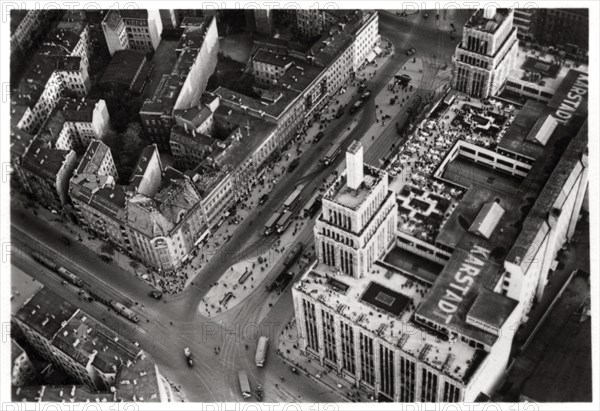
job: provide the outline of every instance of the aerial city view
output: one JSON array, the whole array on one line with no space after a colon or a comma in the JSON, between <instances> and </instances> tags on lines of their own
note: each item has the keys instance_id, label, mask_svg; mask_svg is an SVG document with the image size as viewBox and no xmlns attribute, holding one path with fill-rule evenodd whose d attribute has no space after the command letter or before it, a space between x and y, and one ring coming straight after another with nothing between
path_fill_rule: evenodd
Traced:
<instances>
[{"instance_id":1,"label":"aerial city view","mask_svg":"<svg viewBox=\"0 0 600 411\"><path fill-rule=\"evenodd\" d=\"M597 276L591 276L590 208L591 153L588 149L588 109L590 65L590 8L580 8L374 9L152 9L153 3L141 4L148 8L10 9L10 47L5 49L10 84L3 126L10 130L9 186L6 190L8 258L3 269L6 331L2 349L11 352L2 388L11 402L137 402L257 403L323 403L380 402L409 403L588 403L599 400L593 394L593 304L597 309Z\"/></svg>"}]
</instances>

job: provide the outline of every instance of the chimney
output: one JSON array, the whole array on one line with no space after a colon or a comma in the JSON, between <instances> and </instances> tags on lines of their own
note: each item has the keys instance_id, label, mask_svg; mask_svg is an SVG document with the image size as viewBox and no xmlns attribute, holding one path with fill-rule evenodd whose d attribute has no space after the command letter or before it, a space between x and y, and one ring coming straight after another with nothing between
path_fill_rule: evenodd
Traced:
<instances>
[{"instance_id":1,"label":"chimney","mask_svg":"<svg viewBox=\"0 0 600 411\"><path fill-rule=\"evenodd\" d=\"M347 182L348 187L357 190L363 181L363 147L360 142L355 140L350 145L346 153Z\"/></svg>"}]
</instances>

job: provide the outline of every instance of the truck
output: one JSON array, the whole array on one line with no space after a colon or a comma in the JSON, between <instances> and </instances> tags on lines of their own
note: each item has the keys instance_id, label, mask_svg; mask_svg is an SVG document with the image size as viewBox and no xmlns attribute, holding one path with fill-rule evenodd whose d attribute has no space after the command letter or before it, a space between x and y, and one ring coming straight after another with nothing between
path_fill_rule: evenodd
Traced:
<instances>
[{"instance_id":1,"label":"truck","mask_svg":"<svg viewBox=\"0 0 600 411\"><path fill-rule=\"evenodd\" d=\"M263 367L266 360L266 356L268 348L268 344L269 340L268 337L262 336L259 339L255 356L256 367Z\"/></svg>"},{"instance_id":2,"label":"truck","mask_svg":"<svg viewBox=\"0 0 600 411\"><path fill-rule=\"evenodd\" d=\"M251 391L249 382L246 371L240 370L238 373L239 382L242 395L245 398L250 398L251 396Z\"/></svg>"}]
</instances>

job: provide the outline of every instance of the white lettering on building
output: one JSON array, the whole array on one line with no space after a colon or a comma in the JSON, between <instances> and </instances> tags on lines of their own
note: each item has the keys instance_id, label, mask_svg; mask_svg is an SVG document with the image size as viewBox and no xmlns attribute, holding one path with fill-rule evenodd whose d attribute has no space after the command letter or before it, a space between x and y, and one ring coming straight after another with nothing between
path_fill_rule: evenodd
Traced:
<instances>
[{"instance_id":1,"label":"white lettering on building","mask_svg":"<svg viewBox=\"0 0 600 411\"><path fill-rule=\"evenodd\" d=\"M570 120L580 105L583 100L583 96L587 94L589 83L587 74L580 74L576 81L571 88L557 110L555 114L559 123L564 124Z\"/></svg>"},{"instance_id":2,"label":"white lettering on building","mask_svg":"<svg viewBox=\"0 0 600 411\"><path fill-rule=\"evenodd\" d=\"M443 295L437 304L438 310L434 314L444 319L445 324L450 323L460 304L474 283L475 279L479 274L489 256L489 250L477 245L475 245L470 251L468 256L454 275L453 281L448 286Z\"/></svg>"}]
</instances>

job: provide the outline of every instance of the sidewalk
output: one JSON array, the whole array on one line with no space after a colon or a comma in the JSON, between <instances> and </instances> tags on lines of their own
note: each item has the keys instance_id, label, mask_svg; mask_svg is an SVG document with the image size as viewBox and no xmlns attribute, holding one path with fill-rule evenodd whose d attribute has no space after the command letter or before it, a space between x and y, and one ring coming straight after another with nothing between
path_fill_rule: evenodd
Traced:
<instances>
[{"instance_id":1,"label":"sidewalk","mask_svg":"<svg viewBox=\"0 0 600 411\"><path fill-rule=\"evenodd\" d=\"M209 317L225 312L237 306L257 288L268 286L265 280L272 272L279 262L293 246L297 241L298 236L304 228L308 220L298 216L293 224L276 240L274 244L262 245L255 250L250 250L246 256L243 252L239 257L245 259L232 265L212 287L202 300L199 310L202 315ZM267 295L267 302L274 305L282 293L272 292ZM247 272L251 273L241 285L239 281ZM230 292L231 296L227 302L222 301ZM299 271L293 267L288 270L296 273ZM255 253L259 254L250 256Z\"/></svg>"},{"instance_id":2,"label":"sidewalk","mask_svg":"<svg viewBox=\"0 0 600 411\"><path fill-rule=\"evenodd\" d=\"M298 373L339 393L345 397L348 401L359 402L364 402L375 401L374 397L368 395L363 391L361 391L349 381L333 372L328 370L319 364L318 360L306 356L301 353L297 344L298 340L297 329L294 318L284 327L284 328L277 342L277 354L292 367L296 368Z\"/></svg>"}]
</instances>

